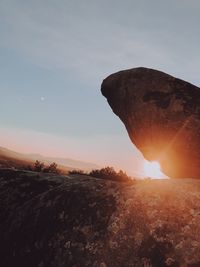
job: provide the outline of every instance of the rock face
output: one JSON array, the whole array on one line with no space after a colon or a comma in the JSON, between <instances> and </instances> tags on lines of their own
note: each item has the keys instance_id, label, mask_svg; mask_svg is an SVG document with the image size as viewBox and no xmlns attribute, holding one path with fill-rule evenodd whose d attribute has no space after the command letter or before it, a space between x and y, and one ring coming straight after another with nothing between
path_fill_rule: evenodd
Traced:
<instances>
[{"instance_id":1,"label":"rock face","mask_svg":"<svg viewBox=\"0 0 200 267\"><path fill-rule=\"evenodd\" d=\"M200 88L182 80L173 77L162 72L146 68L137 68L118 72L111 75L103 81L101 89L102 93L107 99L113 111L124 123L131 140L142 153L146 159L151 161L156 160L160 162L163 172L170 177L184 178L187 177L200 178Z\"/></svg>"},{"instance_id":2,"label":"rock face","mask_svg":"<svg viewBox=\"0 0 200 267\"><path fill-rule=\"evenodd\" d=\"M180 180L176 179L136 181L132 183L124 183L101 180L85 176L56 176L10 170L0 170L0 262L2 267L10 267L14 266L27 267L138 267L196 267L200 265L200 180Z\"/></svg>"}]
</instances>

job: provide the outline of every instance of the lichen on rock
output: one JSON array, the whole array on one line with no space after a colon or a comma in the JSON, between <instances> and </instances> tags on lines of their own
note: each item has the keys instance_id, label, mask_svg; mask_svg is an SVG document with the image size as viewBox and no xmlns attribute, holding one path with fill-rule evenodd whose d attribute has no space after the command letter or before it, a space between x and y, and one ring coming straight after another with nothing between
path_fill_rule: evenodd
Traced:
<instances>
[{"instance_id":1,"label":"lichen on rock","mask_svg":"<svg viewBox=\"0 0 200 267\"><path fill-rule=\"evenodd\" d=\"M142 267L146 266L159 267L181 267L185 266L190 267L199 266L200 258L200 185L198 180L180 180L176 179L124 182L114 182L81 175L74 176L48 175L31 172L8 170L0 170L0 252L1 266L6 267L16 266L25 267L84 267L98 267L102 266L111 267Z\"/></svg>"}]
</instances>

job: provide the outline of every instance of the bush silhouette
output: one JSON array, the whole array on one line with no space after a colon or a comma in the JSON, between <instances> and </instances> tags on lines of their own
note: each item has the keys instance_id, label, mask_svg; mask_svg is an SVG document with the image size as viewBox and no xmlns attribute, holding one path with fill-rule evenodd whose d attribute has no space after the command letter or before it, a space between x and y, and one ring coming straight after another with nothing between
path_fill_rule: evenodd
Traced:
<instances>
[{"instance_id":1,"label":"bush silhouette","mask_svg":"<svg viewBox=\"0 0 200 267\"><path fill-rule=\"evenodd\" d=\"M72 170L68 172L68 174L77 175L75 174L80 175L89 175L87 173L82 170L78 170L74 169L76 170Z\"/></svg>"},{"instance_id":2,"label":"bush silhouette","mask_svg":"<svg viewBox=\"0 0 200 267\"><path fill-rule=\"evenodd\" d=\"M30 170L38 172L51 173L60 174L60 170L58 169L58 165L54 162L49 165L50 166L45 166L45 164L44 163L37 160L36 161L33 168L30 169Z\"/></svg>"},{"instance_id":3,"label":"bush silhouette","mask_svg":"<svg viewBox=\"0 0 200 267\"><path fill-rule=\"evenodd\" d=\"M38 172L42 172L45 166L44 163L37 160L36 161L34 165L34 171Z\"/></svg>"},{"instance_id":4,"label":"bush silhouette","mask_svg":"<svg viewBox=\"0 0 200 267\"><path fill-rule=\"evenodd\" d=\"M91 176L98 178L109 180L124 182L131 181L132 179L126 173L121 170L118 172L115 171L113 167L108 167L110 166L103 168L99 170L93 170L88 174Z\"/></svg>"},{"instance_id":5,"label":"bush silhouette","mask_svg":"<svg viewBox=\"0 0 200 267\"><path fill-rule=\"evenodd\" d=\"M58 165L54 162L52 163L48 166L44 168L43 172L49 173L53 173L58 174L61 172L58 170Z\"/></svg>"},{"instance_id":6,"label":"bush silhouette","mask_svg":"<svg viewBox=\"0 0 200 267\"><path fill-rule=\"evenodd\" d=\"M105 168L92 170L92 171L88 173L83 171L84 170L75 170L69 171L69 174L86 175L101 179L110 180L121 182L129 182L134 180L124 172L121 170L118 172L115 171L113 167L108 167L110 166L106 167Z\"/></svg>"}]
</instances>

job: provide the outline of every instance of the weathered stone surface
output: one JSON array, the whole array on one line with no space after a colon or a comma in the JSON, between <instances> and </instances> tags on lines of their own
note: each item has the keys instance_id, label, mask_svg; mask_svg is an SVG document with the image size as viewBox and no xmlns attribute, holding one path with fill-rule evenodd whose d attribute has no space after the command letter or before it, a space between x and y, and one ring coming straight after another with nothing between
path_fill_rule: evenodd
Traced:
<instances>
[{"instance_id":1,"label":"weathered stone surface","mask_svg":"<svg viewBox=\"0 0 200 267\"><path fill-rule=\"evenodd\" d=\"M0 170L0 266L5 267L19 266L24 267L86 267L165 267L169 266L178 267L191 267L200 266L200 180L176 180L178 179L136 181L132 183L122 183L102 180L84 176L56 176L9 170Z\"/></svg>"},{"instance_id":2,"label":"weathered stone surface","mask_svg":"<svg viewBox=\"0 0 200 267\"><path fill-rule=\"evenodd\" d=\"M187 177L200 178L200 88L182 80L173 77L162 72L146 68L137 68L118 72L111 75L104 80L101 87L102 93L107 99L114 113L122 120L125 125L131 140L142 153L147 160L155 160L159 161L165 174L171 177L183 178Z\"/></svg>"}]
</instances>

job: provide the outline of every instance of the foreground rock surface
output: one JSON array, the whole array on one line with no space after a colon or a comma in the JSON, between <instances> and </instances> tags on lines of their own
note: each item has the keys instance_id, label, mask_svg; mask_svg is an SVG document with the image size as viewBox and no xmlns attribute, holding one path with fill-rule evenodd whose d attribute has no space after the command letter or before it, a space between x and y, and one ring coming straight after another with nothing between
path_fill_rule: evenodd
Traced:
<instances>
[{"instance_id":1,"label":"foreground rock surface","mask_svg":"<svg viewBox=\"0 0 200 267\"><path fill-rule=\"evenodd\" d=\"M91 267L163 267L168 266L179 267L195 267L200 265L200 182L196 180L176 180L156 180L138 181L131 183L123 183L100 180L85 176L52 176L9 170L0 170L0 265L4 267L18 266L23 267L69 267L73 266L80 267L86 266Z\"/></svg>"},{"instance_id":2,"label":"foreground rock surface","mask_svg":"<svg viewBox=\"0 0 200 267\"><path fill-rule=\"evenodd\" d=\"M111 75L103 81L101 89L103 94L107 99L114 113L122 120L125 125L131 140L143 154L147 160L158 160L161 164L163 171L170 177L183 178L187 177L200 178L200 88L182 80L173 77L162 72L146 68L137 68L118 72Z\"/></svg>"}]
</instances>

